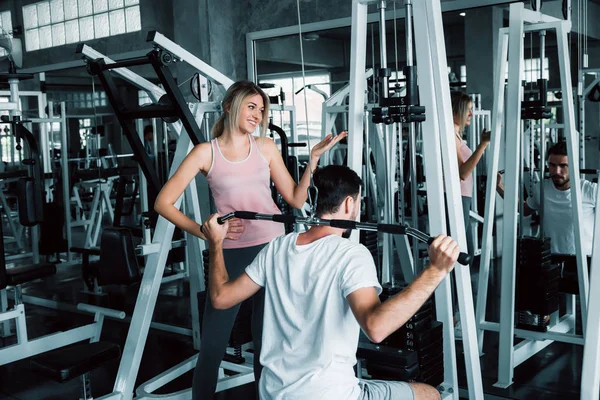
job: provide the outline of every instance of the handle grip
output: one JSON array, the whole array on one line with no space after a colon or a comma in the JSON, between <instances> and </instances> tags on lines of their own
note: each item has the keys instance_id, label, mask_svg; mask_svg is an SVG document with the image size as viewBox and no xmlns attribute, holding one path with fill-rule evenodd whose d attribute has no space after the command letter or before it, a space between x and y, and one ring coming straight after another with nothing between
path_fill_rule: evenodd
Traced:
<instances>
[{"instance_id":1,"label":"handle grip","mask_svg":"<svg viewBox=\"0 0 600 400\"><path fill-rule=\"evenodd\" d=\"M470 265L473 257L467 253L461 252L459 256L457 261L462 265ZM435 238L431 237L430 237L427 242L429 246L432 242L433 242Z\"/></svg>"}]
</instances>

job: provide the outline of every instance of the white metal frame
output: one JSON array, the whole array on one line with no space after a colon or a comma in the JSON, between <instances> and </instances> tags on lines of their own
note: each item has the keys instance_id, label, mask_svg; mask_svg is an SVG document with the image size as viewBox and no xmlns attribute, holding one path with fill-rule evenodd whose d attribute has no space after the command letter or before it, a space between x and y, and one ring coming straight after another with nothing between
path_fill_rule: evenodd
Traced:
<instances>
[{"instance_id":1,"label":"white metal frame","mask_svg":"<svg viewBox=\"0 0 600 400\"><path fill-rule=\"evenodd\" d=\"M492 122L493 127L486 195L486 207L478 297L477 314L479 345L483 345L483 334L485 330L500 332L498 380L495 386L505 388L512 384L514 368L556 340L571 343L583 344L583 337L569 332L574 332L575 315L571 312L559 320L556 315L547 333L525 331L514 328L515 284L515 270L518 214L519 172L522 165L521 136L521 111L522 89L520 78L523 68L523 32L556 30L561 84L563 96L564 127L569 159L578 160L577 134L575 130L573 98L569 95L572 91L570 66L568 53L567 34L570 30L571 23L525 9L522 3L513 3L510 7L510 22L508 28L501 28L494 87L495 99ZM503 253L501 269L500 324L485 321L490 260L492 247L492 230L494 219L495 195L501 138L501 129L504 117L504 78L507 67L509 72L507 88L506 131L506 157L503 235L502 243ZM578 162L571 164L570 172L572 201L583 328L586 327L588 289L587 260L583 255L581 222L581 192ZM514 346L514 335L526 339Z\"/></svg>"},{"instance_id":2,"label":"white metal frame","mask_svg":"<svg viewBox=\"0 0 600 400\"><path fill-rule=\"evenodd\" d=\"M590 287L587 329L584 331L585 339L582 370L581 393L580 399L585 400L598 398L600 394L600 310L597 309L600 305L600 279L600 213L597 208L600 204L600 189L597 192L592 249Z\"/></svg>"},{"instance_id":3,"label":"white metal frame","mask_svg":"<svg viewBox=\"0 0 600 400\"><path fill-rule=\"evenodd\" d=\"M587 101L587 97L590 92L595 86L600 84L600 68L581 68L579 71L578 90L579 104L579 147L580 155L579 159L580 163L580 168L586 168L585 161L585 106ZM588 75L592 75L592 81L588 85L586 78Z\"/></svg>"},{"instance_id":4,"label":"white metal frame","mask_svg":"<svg viewBox=\"0 0 600 400\"><path fill-rule=\"evenodd\" d=\"M430 231L434 235L446 232L443 182L445 182L452 236L457 239L462 249L466 249L465 227L462 217L462 204L458 184L459 179L457 162L453 136L448 134L453 128L448 77L445 69L446 57L440 5L439 0L416 1L413 6L417 63L419 69L421 100L427 111L427 119L423 124L424 142L426 137L430 146L424 146L424 157L428 180L429 217ZM348 145L348 166L358 172L362 172L364 96L366 82L364 77L366 49L367 7L372 1L353 0L352 20L349 116L349 129L352 133ZM477 346L471 286L468 266L457 265L455 269L459 296L459 308L461 312L469 394L471 399L483 399L483 390ZM449 280L445 279L436 292L437 317L444 323L444 366L445 376L442 397L458 399L458 381L456 367L456 352L454 344L453 317Z\"/></svg>"},{"instance_id":5,"label":"white metal frame","mask_svg":"<svg viewBox=\"0 0 600 400\"><path fill-rule=\"evenodd\" d=\"M471 230L471 235L473 243L474 256L481 255L481 250L479 243L478 231L477 227L479 223L483 224L484 220L479 213L478 195L479 177L485 174L485 167L488 163L484 155L484 162L479 164L472 172L473 182L473 194L470 213L470 223L467 229ZM481 106L481 95L470 95L473 99L473 114L468 133L468 143L470 148L475 148L480 140L480 133L485 129L490 131L491 123L491 111L482 109Z\"/></svg>"},{"instance_id":6,"label":"white metal frame","mask_svg":"<svg viewBox=\"0 0 600 400\"><path fill-rule=\"evenodd\" d=\"M80 310L95 314L94 322L89 324L68 330L47 335L31 340L28 339L26 320L25 306L21 303L16 305L10 310L0 313L0 322L15 320L17 341L16 344L0 348L0 365L4 365L39 354L53 350L75 343L85 340L89 340L92 342L98 341L101 333L104 316L121 319L125 317L125 312L81 303L76 307Z\"/></svg>"}]
</instances>

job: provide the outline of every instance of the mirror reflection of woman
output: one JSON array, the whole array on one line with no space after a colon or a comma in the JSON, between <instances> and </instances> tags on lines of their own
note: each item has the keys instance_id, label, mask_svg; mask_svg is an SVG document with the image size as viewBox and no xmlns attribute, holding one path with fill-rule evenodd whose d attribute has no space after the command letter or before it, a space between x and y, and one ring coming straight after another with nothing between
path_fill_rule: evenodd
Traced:
<instances>
[{"instance_id":1,"label":"mirror reflection of woman","mask_svg":"<svg viewBox=\"0 0 600 400\"><path fill-rule=\"evenodd\" d=\"M473 242L470 226L470 219L469 215L471 207L473 194L473 180L472 173L481 159L490 141L490 132L484 129L481 134L481 141L473 152L469 147L463 137L464 128L470 125L473 114L473 105L471 97L463 92L457 91L451 93L451 97L454 125L454 130L458 163L463 210L467 241L468 251L470 255L474 255Z\"/></svg>"},{"instance_id":2,"label":"mirror reflection of woman","mask_svg":"<svg viewBox=\"0 0 600 400\"><path fill-rule=\"evenodd\" d=\"M174 204L197 174L201 173L207 178L217 210L220 215L239 210L270 214L281 214L271 196L270 181L272 180L285 201L292 207L301 208L305 203L310 182L310 171L315 169L321 156L346 136L345 132L335 137L328 135L310 151L310 164L298 184L291 178L276 144L269 138L265 137L268 126L269 98L254 82L240 81L233 84L227 91L222 102L223 113L212 128L213 140L195 146L160 192L155 203L155 210L182 230L206 240L200 225L183 214ZM219 366L226 349L239 306L226 310L215 310L207 295L203 317L201 346L193 380L192 397L196 400L213 398L217 383ZM232 280L239 276L268 242L284 233L284 225L268 221L243 221L234 219L229 221L228 235L223 244L225 265ZM260 379L261 368L259 361L261 348L264 289L253 296L252 332L254 345L254 371L256 382ZM257 129L261 132L260 138L252 135Z\"/></svg>"}]
</instances>

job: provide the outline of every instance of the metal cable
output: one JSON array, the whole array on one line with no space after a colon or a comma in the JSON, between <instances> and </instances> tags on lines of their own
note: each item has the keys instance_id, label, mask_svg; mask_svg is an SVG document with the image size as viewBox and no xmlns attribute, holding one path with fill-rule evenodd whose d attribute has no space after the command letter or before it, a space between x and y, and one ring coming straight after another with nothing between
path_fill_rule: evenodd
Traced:
<instances>
[{"instance_id":1,"label":"metal cable","mask_svg":"<svg viewBox=\"0 0 600 400\"><path fill-rule=\"evenodd\" d=\"M307 197L310 207L311 213L311 217L314 216L316 209L318 197L318 189L314 186L313 175L313 171L311 163L311 158L310 154L311 150L310 135L308 124L308 111L306 89L303 92L304 105L306 120L306 131L309 155L308 164L310 179L309 187L307 191L308 195ZM300 0L296 0L298 21L299 37L300 49L301 63L302 83L303 87L306 87L306 83L304 59L302 36L302 28L300 8ZM312 198L311 191L311 187L315 192L315 199Z\"/></svg>"}]
</instances>

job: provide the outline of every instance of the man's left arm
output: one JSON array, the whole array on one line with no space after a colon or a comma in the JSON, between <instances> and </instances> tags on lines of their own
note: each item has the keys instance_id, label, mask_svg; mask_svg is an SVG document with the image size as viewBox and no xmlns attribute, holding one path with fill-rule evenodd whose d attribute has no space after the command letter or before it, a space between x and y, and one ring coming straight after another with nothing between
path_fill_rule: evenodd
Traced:
<instances>
[{"instance_id":1,"label":"man's left arm","mask_svg":"<svg viewBox=\"0 0 600 400\"><path fill-rule=\"evenodd\" d=\"M244 271L240 276L234 280L230 282L229 277L224 261L222 244L227 232L228 224L219 225L217 221L218 214L214 214L207 220L203 224L202 231L206 236L209 241L209 289L210 299L215 309L228 309L240 303L253 295L260 290L261 286L256 283Z\"/></svg>"}]
</instances>

